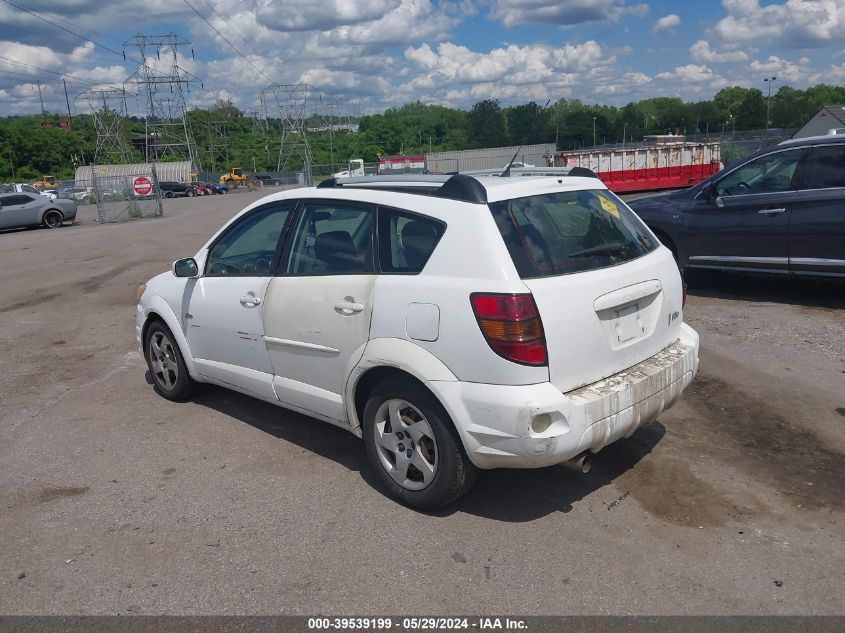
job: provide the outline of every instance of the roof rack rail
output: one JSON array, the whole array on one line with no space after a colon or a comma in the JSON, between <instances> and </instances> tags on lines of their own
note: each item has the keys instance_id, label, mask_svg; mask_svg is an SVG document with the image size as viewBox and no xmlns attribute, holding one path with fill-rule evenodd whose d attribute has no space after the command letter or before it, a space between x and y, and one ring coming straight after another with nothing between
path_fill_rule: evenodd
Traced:
<instances>
[{"instance_id":1,"label":"roof rack rail","mask_svg":"<svg viewBox=\"0 0 845 633\"><path fill-rule=\"evenodd\" d=\"M587 168L579 167L524 167L511 169L509 176L502 176L500 169L480 170L448 174L371 175L354 177L329 178L319 183L316 188L344 188L381 189L389 191L427 195L448 199L483 204L487 204L487 189L475 176L515 177L520 176L561 176L597 178L596 174Z\"/></svg>"},{"instance_id":2,"label":"roof rack rail","mask_svg":"<svg viewBox=\"0 0 845 633\"><path fill-rule=\"evenodd\" d=\"M503 177L526 176L555 176L586 177L597 178L598 176L590 169L578 166L568 167L544 167L512 167L508 176L503 175L501 168L462 171L461 174L473 176L490 176Z\"/></svg>"},{"instance_id":3,"label":"roof rack rail","mask_svg":"<svg viewBox=\"0 0 845 633\"><path fill-rule=\"evenodd\" d=\"M443 198L476 203L487 203L486 190L480 182L474 178L461 174L410 174L384 176L372 175L360 177L352 177L332 178L324 180L318 184L316 188L342 188L346 187L355 188L380 189L413 193L426 194Z\"/></svg>"}]
</instances>

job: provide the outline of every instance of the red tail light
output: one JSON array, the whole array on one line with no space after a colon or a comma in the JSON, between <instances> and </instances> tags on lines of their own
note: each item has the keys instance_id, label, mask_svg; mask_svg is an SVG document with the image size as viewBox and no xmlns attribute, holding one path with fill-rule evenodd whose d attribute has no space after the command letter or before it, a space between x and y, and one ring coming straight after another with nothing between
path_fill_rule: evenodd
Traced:
<instances>
[{"instance_id":1,"label":"red tail light","mask_svg":"<svg viewBox=\"0 0 845 633\"><path fill-rule=\"evenodd\" d=\"M470 298L473 309L481 330L492 350L504 358L516 363L533 366L542 366L547 364L547 354L541 319L532 294L507 294L473 293Z\"/></svg>"}]
</instances>

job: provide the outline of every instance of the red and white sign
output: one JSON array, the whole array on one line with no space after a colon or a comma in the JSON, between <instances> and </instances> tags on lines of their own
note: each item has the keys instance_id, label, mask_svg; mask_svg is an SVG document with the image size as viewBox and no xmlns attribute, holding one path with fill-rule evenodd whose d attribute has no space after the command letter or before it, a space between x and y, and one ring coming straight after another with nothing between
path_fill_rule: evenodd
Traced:
<instances>
[{"instance_id":1,"label":"red and white sign","mask_svg":"<svg viewBox=\"0 0 845 633\"><path fill-rule=\"evenodd\" d=\"M133 190L136 195L141 196L147 196L152 193L153 187L152 181L147 176L139 176L133 180Z\"/></svg>"}]
</instances>

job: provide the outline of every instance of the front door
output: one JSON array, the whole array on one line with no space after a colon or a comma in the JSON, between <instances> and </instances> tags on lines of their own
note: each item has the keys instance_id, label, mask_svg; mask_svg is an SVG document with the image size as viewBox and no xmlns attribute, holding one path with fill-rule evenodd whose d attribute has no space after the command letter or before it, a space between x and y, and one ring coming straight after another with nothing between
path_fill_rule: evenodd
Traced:
<instances>
[{"instance_id":1,"label":"front door","mask_svg":"<svg viewBox=\"0 0 845 633\"><path fill-rule=\"evenodd\" d=\"M804 185L796 194L790 219L789 233L790 249L790 272L797 274L808 274L830 276L845 276L845 144L813 147L810 168L806 170Z\"/></svg>"},{"instance_id":2,"label":"front door","mask_svg":"<svg viewBox=\"0 0 845 633\"><path fill-rule=\"evenodd\" d=\"M348 375L361 357L369 337L374 281L373 243L375 212L369 205L330 201L310 201L304 203L297 220L282 274L270 280L265 303L265 340L275 375L274 382L276 394L282 402L332 421L344 422L348 419L343 406L343 393Z\"/></svg>"},{"instance_id":3,"label":"front door","mask_svg":"<svg viewBox=\"0 0 845 633\"><path fill-rule=\"evenodd\" d=\"M36 196L24 193L20 193L0 196L0 228L8 228L39 224L40 220L40 212L43 207L43 202L40 193Z\"/></svg>"},{"instance_id":4,"label":"front door","mask_svg":"<svg viewBox=\"0 0 845 633\"><path fill-rule=\"evenodd\" d=\"M186 289L187 299L184 303L184 320L188 344L198 371L202 374L266 398L276 399L272 388L272 369L263 338L264 297L276 265L287 221L294 207L292 201L264 206L249 213L230 226L209 248L202 277L190 281Z\"/></svg>"},{"instance_id":5,"label":"front door","mask_svg":"<svg viewBox=\"0 0 845 633\"><path fill-rule=\"evenodd\" d=\"M789 217L794 196L793 177L804 154L802 149L774 151L742 165L715 181L710 199L702 193L685 210L683 222L683 242L689 266L787 273L789 268Z\"/></svg>"}]
</instances>

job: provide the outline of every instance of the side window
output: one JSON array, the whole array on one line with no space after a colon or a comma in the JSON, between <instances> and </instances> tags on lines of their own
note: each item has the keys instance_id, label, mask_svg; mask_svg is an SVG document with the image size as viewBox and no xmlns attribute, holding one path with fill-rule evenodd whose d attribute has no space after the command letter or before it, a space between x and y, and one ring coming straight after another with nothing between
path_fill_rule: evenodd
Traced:
<instances>
[{"instance_id":1,"label":"side window","mask_svg":"<svg viewBox=\"0 0 845 633\"><path fill-rule=\"evenodd\" d=\"M10 195L12 196L7 196L2 199L3 206L25 205L30 203L34 200L32 197L25 195Z\"/></svg>"},{"instance_id":2,"label":"side window","mask_svg":"<svg viewBox=\"0 0 845 633\"><path fill-rule=\"evenodd\" d=\"M328 202L313 202L305 204L296 227L286 268L287 274L306 275L325 275L364 274L373 272L372 259L372 250L374 222L374 211L367 206L344 205Z\"/></svg>"},{"instance_id":3,"label":"side window","mask_svg":"<svg viewBox=\"0 0 845 633\"><path fill-rule=\"evenodd\" d=\"M414 214L406 213L390 209L379 209L379 260L381 272L416 274L422 270L435 248L445 230L445 226L442 222Z\"/></svg>"},{"instance_id":4,"label":"side window","mask_svg":"<svg viewBox=\"0 0 845 633\"><path fill-rule=\"evenodd\" d=\"M242 218L227 230L210 248L205 267L205 274L209 276L267 276L271 274L275 258L284 226L295 204L289 203L281 205L263 208L253 212Z\"/></svg>"},{"instance_id":5,"label":"side window","mask_svg":"<svg viewBox=\"0 0 845 633\"><path fill-rule=\"evenodd\" d=\"M809 173L807 187L811 189L845 187L845 144L836 146L822 147L815 147L813 165Z\"/></svg>"},{"instance_id":6,"label":"side window","mask_svg":"<svg viewBox=\"0 0 845 633\"><path fill-rule=\"evenodd\" d=\"M737 169L720 180L717 185L717 196L727 196L768 193L772 193L791 190L792 184L792 179L804 151L799 149L778 152L763 156Z\"/></svg>"}]
</instances>

